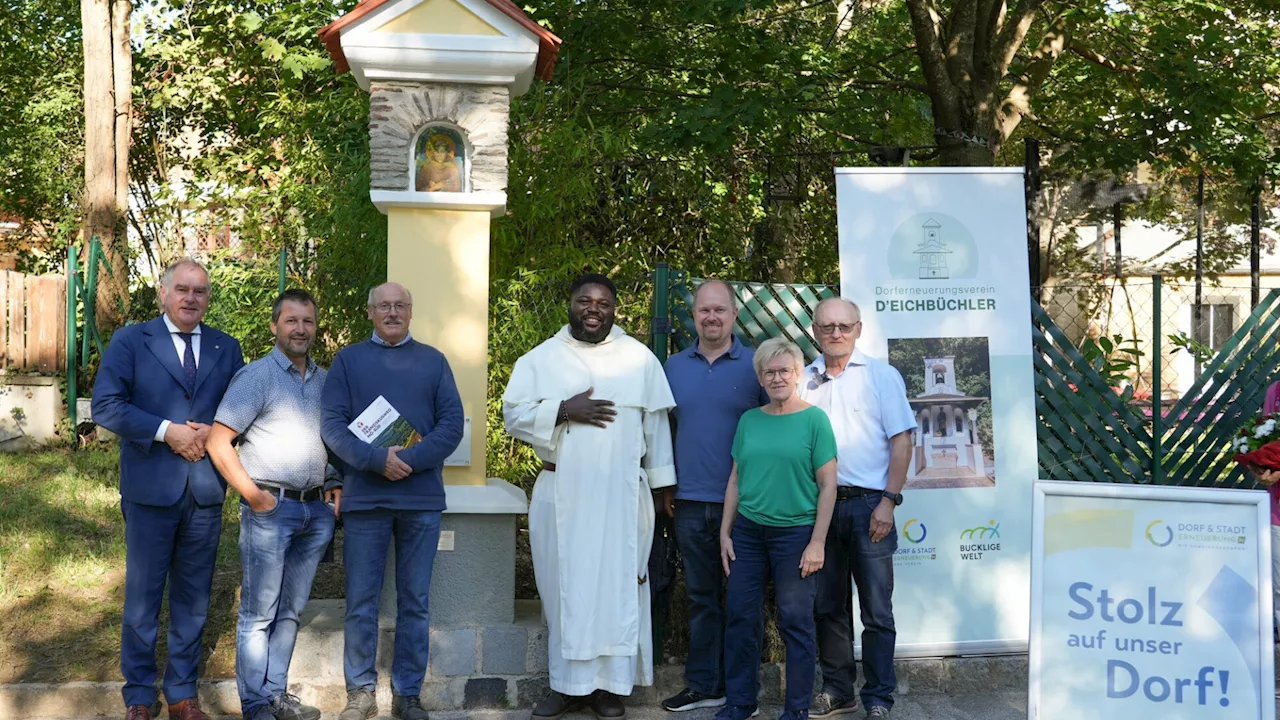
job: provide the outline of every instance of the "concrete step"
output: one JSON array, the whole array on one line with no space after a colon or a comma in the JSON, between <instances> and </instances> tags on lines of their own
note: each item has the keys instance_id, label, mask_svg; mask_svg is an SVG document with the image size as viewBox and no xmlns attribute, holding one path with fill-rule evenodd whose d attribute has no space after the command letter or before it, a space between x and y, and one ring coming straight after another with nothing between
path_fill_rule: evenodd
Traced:
<instances>
[{"instance_id":1,"label":"concrete step","mask_svg":"<svg viewBox=\"0 0 1280 720\"><path fill-rule=\"evenodd\" d=\"M893 709L892 718L896 720L1026 720L1026 693L1004 692L982 695L949 696L945 695L900 699ZM530 710L472 710L431 712L431 720L530 720ZM697 710L684 713L668 713L657 707L648 706L627 708L627 720L713 720L716 709ZM760 720L772 720L781 714L781 706L765 705L761 707ZM568 720L595 720L592 713L570 713L564 717ZM325 713L320 720L337 720L337 713ZM238 716L215 716L215 720L238 720ZM846 717L860 720L865 716L860 712ZM378 720L391 720L389 715L379 716Z\"/></svg>"}]
</instances>

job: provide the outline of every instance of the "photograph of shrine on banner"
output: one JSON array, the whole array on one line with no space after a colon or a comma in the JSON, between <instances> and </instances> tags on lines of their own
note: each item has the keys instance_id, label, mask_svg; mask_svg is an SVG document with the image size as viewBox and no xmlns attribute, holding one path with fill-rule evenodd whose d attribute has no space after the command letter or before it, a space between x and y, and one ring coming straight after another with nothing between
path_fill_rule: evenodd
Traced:
<instances>
[{"instance_id":1,"label":"photograph of shrine on banner","mask_svg":"<svg viewBox=\"0 0 1280 720\"><path fill-rule=\"evenodd\" d=\"M1025 650L1027 646L1031 493L1037 474L1035 415L1024 189L1022 168L837 168L836 175L841 294L859 305L864 323L857 349L890 363L902 375L917 424L902 506L896 510L897 536L894 603L898 657Z\"/></svg>"}]
</instances>

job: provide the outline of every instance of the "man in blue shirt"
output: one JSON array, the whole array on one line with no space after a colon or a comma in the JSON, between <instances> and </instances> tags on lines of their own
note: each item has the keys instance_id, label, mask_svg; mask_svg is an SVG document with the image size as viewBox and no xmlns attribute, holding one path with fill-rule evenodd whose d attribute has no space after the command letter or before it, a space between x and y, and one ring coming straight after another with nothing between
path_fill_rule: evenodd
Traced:
<instances>
[{"instance_id":1,"label":"man in blue shirt","mask_svg":"<svg viewBox=\"0 0 1280 720\"><path fill-rule=\"evenodd\" d=\"M362 720L376 716L378 609L388 548L394 537L396 552L397 617L391 683L393 693L392 718L407 720L427 720L419 698L428 663L429 627L429 588L446 498L441 474L445 459L458 447L463 435L463 407L449 364L441 351L414 340L409 333L413 297L397 283L387 283L371 290L367 310L375 328L371 339L348 347L336 354L323 389L321 435L328 446L345 465L339 511L343 514L346 611L344 634L344 674L349 700L338 720ZM410 447L377 447L356 436L348 426L381 396L422 438Z\"/></svg>"},{"instance_id":2,"label":"man in blue shirt","mask_svg":"<svg viewBox=\"0 0 1280 720\"><path fill-rule=\"evenodd\" d=\"M677 405L672 412L677 486L673 494L669 488L659 500L668 514L674 513L676 538L683 562L690 603L690 648L685 667L687 688L661 703L665 710L676 712L724 705L725 701L723 666L723 572L720 560L719 534L726 486L732 467L731 446L741 414L769 401L753 369L753 350L743 345L732 333L737 313L735 293L726 282L708 279L695 292L693 312L698 338L693 347L669 357L664 369Z\"/></svg>"},{"instance_id":3,"label":"man in blue shirt","mask_svg":"<svg viewBox=\"0 0 1280 720\"><path fill-rule=\"evenodd\" d=\"M336 517L322 497L329 457L319 432L322 392L326 374L309 355L316 336L317 310L315 299L306 290L292 289L283 291L274 302L270 327L277 344L269 354L242 368L234 377L219 406L206 448L217 470L241 496L239 545L243 575L236 636L236 679L244 720L319 720L321 712L288 692L288 671L296 641L300 616L308 600L317 568L334 532ZM338 500L341 491L334 489L329 496ZM238 455L232 443L240 439Z\"/></svg>"}]
</instances>

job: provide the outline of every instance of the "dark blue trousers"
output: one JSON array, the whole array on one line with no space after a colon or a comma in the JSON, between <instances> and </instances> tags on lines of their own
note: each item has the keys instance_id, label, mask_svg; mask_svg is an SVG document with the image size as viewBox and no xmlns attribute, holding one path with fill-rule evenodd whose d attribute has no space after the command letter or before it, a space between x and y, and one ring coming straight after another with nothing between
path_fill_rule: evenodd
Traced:
<instances>
[{"instance_id":1,"label":"dark blue trousers","mask_svg":"<svg viewBox=\"0 0 1280 720\"><path fill-rule=\"evenodd\" d=\"M441 511L375 509L364 511L351 511L343 513L346 610L344 630L344 672L347 690L362 688L374 692L378 683L376 663L379 632L378 613L388 549L395 542L395 575L397 614L390 686L395 695L418 696L428 668L429 652L429 590L440 533Z\"/></svg>"},{"instance_id":2,"label":"dark blue trousers","mask_svg":"<svg viewBox=\"0 0 1280 720\"><path fill-rule=\"evenodd\" d=\"M675 533L685 574L685 579L689 600L689 649L685 667L686 683L690 689L703 694L718 697L724 694L724 674L723 670L724 634L723 590L725 579L720 557L719 535L723 508L723 503L677 501L675 508Z\"/></svg>"},{"instance_id":3,"label":"dark blue trousers","mask_svg":"<svg viewBox=\"0 0 1280 720\"><path fill-rule=\"evenodd\" d=\"M167 647L168 661L163 681L164 698L171 704L196 696L203 631L207 617L221 526L221 504L200 507L188 489L177 503L168 507L148 506L121 499L121 507L125 522L126 572L121 657L121 671L125 681L123 696L126 706L151 704L157 696L154 686L158 671L155 653L161 607L167 581L170 616Z\"/></svg>"},{"instance_id":4,"label":"dark blue trousers","mask_svg":"<svg viewBox=\"0 0 1280 720\"><path fill-rule=\"evenodd\" d=\"M816 618L821 666L825 690L837 699L848 700L854 696L856 675L850 615L851 595L850 577L856 584L862 623L862 663L866 681L860 692L864 707L880 705L891 709L896 685L894 658L896 635L892 608L893 580L893 559L897 546L896 522L886 537L877 543L870 540L870 521L872 512L882 500L878 492L837 501L827 538L824 568L817 573L819 590L816 605Z\"/></svg>"},{"instance_id":5,"label":"dark blue trousers","mask_svg":"<svg viewBox=\"0 0 1280 720\"><path fill-rule=\"evenodd\" d=\"M734 523L732 537L736 559L731 563L727 586L725 644L725 669L727 702L729 706L754 707L757 701L763 635L762 613L766 584L773 578L778 609L778 625L786 651L786 693L784 709L790 718L806 718L810 704L815 673L816 645L814 615L817 575L801 578L799 565L804 551L812 536L813 526L783 527L762 526L740 515Z\"/></svg>"}]
</instances>

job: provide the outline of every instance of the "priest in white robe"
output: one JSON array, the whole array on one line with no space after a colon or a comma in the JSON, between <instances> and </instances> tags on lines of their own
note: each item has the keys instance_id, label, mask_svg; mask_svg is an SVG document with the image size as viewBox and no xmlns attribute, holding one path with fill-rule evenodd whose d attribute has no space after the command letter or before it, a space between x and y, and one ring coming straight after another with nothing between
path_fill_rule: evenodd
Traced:
<instances>
[{"instance_id":1,"label":"priest in white robe","mask_svg":"<svg viewBox=\"0 0 1280 720\"><path fill-rule=\"evenodd\" d=\"M517 361L502 401L507 433L532 445L544 465L533 490L529 511L530 540L537 584L548 629L550 695L536 707L532 717L545 720L588 705L599 718L626 717L620 696L630 694L634 686L654 683L648 562L654 526L652 491L676 484L668 412L675 404L659 359L644 345L613 325L617 289L607 277L589 274L572 283L568 325Z\"/></svg>"}]
</instances>

